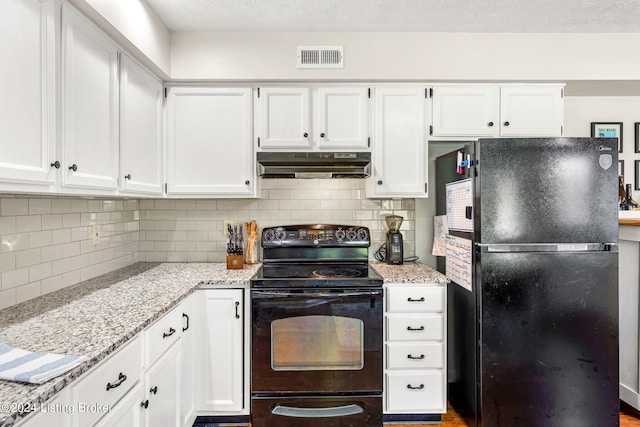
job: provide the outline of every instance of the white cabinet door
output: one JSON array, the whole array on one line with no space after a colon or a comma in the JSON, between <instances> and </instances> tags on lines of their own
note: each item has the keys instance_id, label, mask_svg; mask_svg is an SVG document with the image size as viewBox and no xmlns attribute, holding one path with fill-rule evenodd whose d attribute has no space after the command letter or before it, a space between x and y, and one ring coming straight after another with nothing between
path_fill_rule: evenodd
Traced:
<instances>
[{"instance_id":1,"label":"white cabinet door","mask_svg":"<svg viewBox=\"0 0 640 427\"><path fill-rule=\"evenodd\" d=\"M121 54L120 71L120 190L127 193L162 194L162 108L163 84L125 54Z\"/></svg>"},{"instance_id":2,"label":"white cabinet door","mask_svg":"<svg viewBox=\"0 0 640 427\"><path fill-rule=\"evenodd\" d=\"M201 294L198 292L188 297L181 305L181 312L183 321L181 342L182 348L181 360L180 391L180 425L185 426L192 425L195 417L196 405L196 395L195 391L196 377L195 363L196 343L193 326L194 322L201 322L197 309L199 305L195 299Z\"/></svg>"},{"instance_id":3,"label":"white cabinet door","mask_svg":"<svg viewBox=\"0 0 640 427\"><path fill-rule=\"evenodd\" d=\"M500 90L499 86L491 85L445 85L433 87L433 111L432 136L490 137L499 135L500 123L499 124Z\"/></svg>"},{"instance_id":4,"label":"white cabinet door","mask_svg":"<svg viewBox=\"0 0 640 427\"><path fill-rule=\"evenodd\" d=\"M96 427L139 427L143 425L143 406L140 404L144 402L144 398L143 383L138 383L135 387L124 396L96 425Z\"/></svg>"},{"instance_id":5,"label":"white cabinet door","mask_svg":"<svg viewBox=\"0 0 640 427\"><path fill-rule=\"evenodd\" d=\"M396 88L376 88L374 97L375 109L373 153L373 172L369 180L369 197L427 197L427 121L429 106L424 87L398 87Z\"/></svg>"},{"instance_id":6,"label":"white cabinet door","mask_svg":"<svg viewBox=\"0 0 640 427\"><path fill-rule=\"evenodd\" d=\"M167 104L167 145L168 185L167 194L174 195L241 197L255 196L256 183L255 170L255 155L251 141L251 89L240 88L173 87L169 89Z\"/></svg>"},{"instance_id":7,"label":"white cabinet door","mask_svg":"<svg viewBox=\"0 0 640 427\"><path fill-rule=\"evenodd\" d=\"M206 336L199 335L199 341L200 348L196 355L198 359L199 411L211 412L221 414L238 412L243 409L243 368L244 364L243 347L243 315L244 309L242 289L209 289L200 291L204 293L203 308L203 321L206 327L199 330L206 332Z\"/></svg>"},{"instance_id":8,"label":"white cabinet door","mask_svg":"<svg viewBox=\"0 0 640 427\"><path fill-rule=\"evenodd\" d=\"M56 55L55 42L56 32L55 11L58 7L55 2L48 0L3 0L0 16L0 25L3 37L0 37L0 54L6 61L0 69L0 91L2 98L0 105L0 180L11 182L42 184L53 185L55 178L55 168L50 165L55 162L55 73Z\"/></svg>"},{"instance_id":9,"label":"white cabinet door","mask_svg":"<svg viewBox=\"0 0 640 427\"><path fill-rule=\"evenodd\" d=\"M258 147L262 149L279 148L306 149L311 147L309 98L309 89L302 87L268 87L259 89L259 110Z\"/></svg>"},{"instance_id":10,"label":"white cabinet door","mask_svg":"<svg viewBox=\"0 0 640 427\"><path fill-rule=\"evenodd\" d=\"M145 427L175 427L179 426L179 399L180 367L181 343L179 340L157 360L155 364L148 369L145 374L146 398L143 403L144 411Z\"/></svg>"},{"instance_id":11,"label":"white cabinet door","mask_svg":"<svg viewBox=\"0 0 640 427\"><path fill-rule=\"evenodd\" d=\"M317 119L313 127L313 140L317 141L318 149L368 149L368 122L367 118L368 88L362 87L322 87L318 89L317 103L318 107Z\"/></svg>"},{"instance_id":12,"label":"white cabinet door","mask_svg":"<svg viewBox=\"0 0 640 427\"><path fill-rule=\"evenodd\" d=\"M64 3L63 8L63 49L62 62L63 84L62 99L63 107L62 182L64 187L72 187L117 190L118 160L118 52L116 45L103 33L83 16Z\"/></svg>"},{"instance_id":13,"label":"white cabinet door","mask_svg":"<svg viewBox=\"0 0 640 427\"><path fill-rule=\"evenodd\" d=\"M563 89L562 85L543 86L539 85L515 85L501 87L501 136L517 137L536 136L561 136L563 121Z\"/></svg>"}]
</instances>

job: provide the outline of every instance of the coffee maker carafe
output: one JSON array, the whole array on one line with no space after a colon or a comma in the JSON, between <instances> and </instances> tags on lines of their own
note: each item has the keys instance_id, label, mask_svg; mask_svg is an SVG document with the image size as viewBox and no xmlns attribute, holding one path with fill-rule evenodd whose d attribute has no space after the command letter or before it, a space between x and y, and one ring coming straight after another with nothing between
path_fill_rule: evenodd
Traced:
<instances>
[{"instance_id":1,"label":"coffee maker carafe","mask_svg":"<svg viewBox=\"0 0 640 427\"><path fill-rule=\"evenodd\" d=\"M402 235L400 231L400 227L403 221L403 217L396 215L390 215L385 217L388 229L386 243L386 262L389 264L397 264L395 265L403 264L403 244Z\"/></svg>"}]
</instances>

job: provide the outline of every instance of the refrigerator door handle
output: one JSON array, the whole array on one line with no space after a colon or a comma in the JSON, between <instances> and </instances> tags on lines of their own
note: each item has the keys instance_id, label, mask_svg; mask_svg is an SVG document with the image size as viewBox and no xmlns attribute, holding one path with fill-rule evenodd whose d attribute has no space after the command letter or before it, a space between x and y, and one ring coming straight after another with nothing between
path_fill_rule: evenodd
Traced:
<instances>
[{"instance_id":1,"label":"refrigerator door handle","mask_svg":"<svg viewBox=\"0 0 640 427\"><path fill-rule=\"evenodd\" d=\"M487 253L501 253L524 252L612 252L618 252L618 243L533 243L531 244L476 244L476 252Z\"/></svg>"}]
</instances>

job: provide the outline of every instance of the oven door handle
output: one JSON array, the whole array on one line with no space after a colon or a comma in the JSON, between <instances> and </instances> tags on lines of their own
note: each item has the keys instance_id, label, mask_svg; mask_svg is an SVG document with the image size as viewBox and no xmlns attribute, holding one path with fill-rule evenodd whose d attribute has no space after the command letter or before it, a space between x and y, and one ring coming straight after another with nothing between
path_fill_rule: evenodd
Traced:
<instances>
[{"instance_id":1,"label":"oven door handle","mask_svg":"<svg viewBox=\"0 0 640 427\"><path fill-rule=\"evenodd\" d=\"M332 297L357 297L366 296L368 297L381 295L382 289L370 291L369 290L357 291L345 291L337 292L315 291L306 291L302 293L298 292L284 291L252 291L252 298L262 298L303 297L307 298L312 297L319 297L323 298Z\"/></svg>"},{"instance_id":2,"label":"oven door handle","mask_svg":"<svg viewBox=\"0 0 640 427\"><path fill-rule=\"evenodd\" d=\"M305 408L277 405L270 411L275 415L300 418L315 418L336 417L340 417L359 414L364 411L361 405L354 404L342 406L323 408Z\"/></svg>"}]
</instances>

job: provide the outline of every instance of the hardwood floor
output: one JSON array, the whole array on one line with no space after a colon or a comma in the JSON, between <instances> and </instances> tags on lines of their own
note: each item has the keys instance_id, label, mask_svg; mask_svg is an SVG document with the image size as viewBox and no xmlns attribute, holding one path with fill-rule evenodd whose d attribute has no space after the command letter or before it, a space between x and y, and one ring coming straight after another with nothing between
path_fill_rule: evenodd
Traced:
<instances>
[{"instance_id":1,"label":"hardwood floor","mask_svg":"<svg viewBox=\"0 0 640 427\"><path fill-rule=\"evenodd\" d=\"M623 403L621 403L620 427L640 427L640 412L629 406ZM441 427L468 427L467 423L463 420L457 412L449 405L447 413L443 414ZM427 425L418 425L414 424L410 425L400 424L395 424L393 425L388 425L385 427L430 427Z\"/></svg>"}]
</instances>

